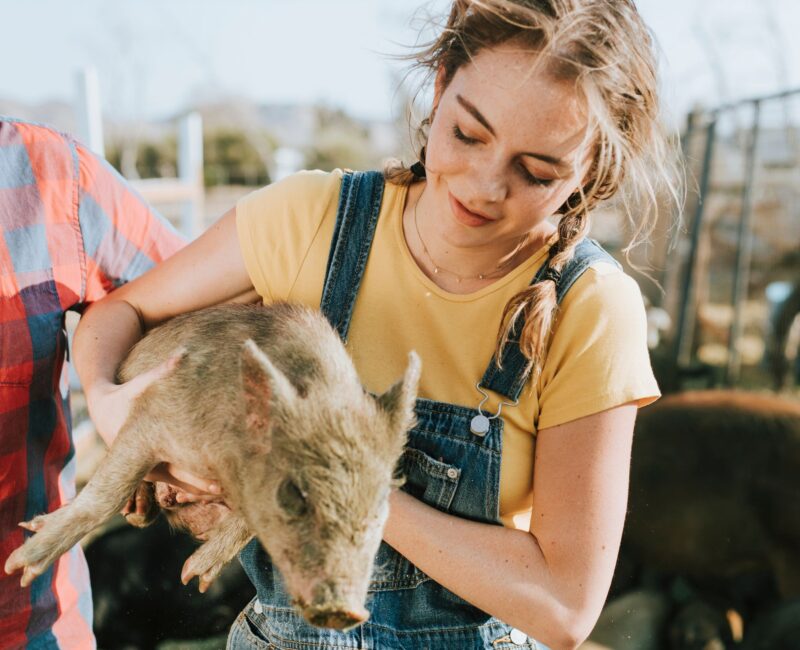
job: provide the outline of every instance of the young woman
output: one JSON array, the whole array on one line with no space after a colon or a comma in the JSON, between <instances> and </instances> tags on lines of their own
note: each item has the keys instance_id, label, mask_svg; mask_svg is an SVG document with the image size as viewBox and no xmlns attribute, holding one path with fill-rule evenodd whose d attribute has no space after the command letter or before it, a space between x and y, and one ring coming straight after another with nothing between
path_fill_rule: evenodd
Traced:
<instances>
[{"instance_id":1,"label":"young woman","mask_svg":"<svg viewBox=\"0 0 800 650\"><path fill-rule=\"evenodd\" d=\"M652 224L656 187L667 178L669 144L659 125L656 76L650 36L631 0L456 0L441 36L418 56L435 80L433 106L421 129L420 162L409 168L391 164L383 175L303 172L245 197L210 230L169 261L93 306L80 323L74 352L96 424L109 442L125 418L131 399L165 367L120 387L112 382L118 362L145 330L177 314L227 301L293 301L321 307L343 334L367 389L380 392L404 369L408 350L415 349L423 360L417 427L409 434L416 479L394 494L369 600L370 621L348 632L317 630L294 614L264 552L254 543L241 556L259 594L234 625L229 644L236 648L448 648L575 647L589 634L603 605L615 565L626 507L631 440L636 410L659 396L647 356L645 315L638 287L587 235L592 208L627 185L622 198L644 198L633 217L639 240ZM197 494L213 487L175 467L161 467L159 475Z\"/></svg>"}]
</instances>

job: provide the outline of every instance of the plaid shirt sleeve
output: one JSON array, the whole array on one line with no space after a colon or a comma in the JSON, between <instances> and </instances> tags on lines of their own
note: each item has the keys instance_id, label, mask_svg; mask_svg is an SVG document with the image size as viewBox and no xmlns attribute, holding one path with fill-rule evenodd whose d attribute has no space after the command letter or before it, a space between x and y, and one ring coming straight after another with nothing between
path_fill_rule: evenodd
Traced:
<instances>
[{"instance_id":1,"label":"plaid shirt sleeve","mask_svg":"<svg viewBox=\"0 0 800 650\"><path fill-rule=\"evenodd\" d=\"M140 275L179 249L183 244L183 240L167 221L157 214L109 164L78 143L76 147L78 163L78 211L82 240L83 277L80 304L85 305L99 299L115 288Z\"/></svg>"}]
</instances>

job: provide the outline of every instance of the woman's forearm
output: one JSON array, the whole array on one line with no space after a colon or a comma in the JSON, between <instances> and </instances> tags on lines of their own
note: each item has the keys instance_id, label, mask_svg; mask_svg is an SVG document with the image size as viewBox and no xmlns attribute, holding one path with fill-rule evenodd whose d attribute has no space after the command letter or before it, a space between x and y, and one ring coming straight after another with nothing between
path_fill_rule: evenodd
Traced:
<instances>
[{"instance_id":1,"label":"woman's forearm","mask_svg":"<svg viewBox=\"0 0 800 650\"><path fill-rule=\"evenodd\" d=\"M106 390L115 383L115 374L120 363L130 349L142 336L143 332L139 317L135 309L128 303L123 300L102 300L92 305L81 318L73 342L73 350L75 367L85 392L90 401L95 392ZM107 443L111 443L105 431L100 431Z\"/></svg>"},{"instance_id":2,"label":"woman's forearm","mask_svg":"<svg viewBox=\"0 0 800 650\"><path fill-rule=\"evenodd\" d=\"M443 513L398 490L391 496L391 513L384 532L384 540L433 579L474 605L554 649L575 648L592 627L592 613L582 613L579 604L568 602L569 587L552 572L534 536L524 531L475 522Z\"/></svg>"}]
</instances>

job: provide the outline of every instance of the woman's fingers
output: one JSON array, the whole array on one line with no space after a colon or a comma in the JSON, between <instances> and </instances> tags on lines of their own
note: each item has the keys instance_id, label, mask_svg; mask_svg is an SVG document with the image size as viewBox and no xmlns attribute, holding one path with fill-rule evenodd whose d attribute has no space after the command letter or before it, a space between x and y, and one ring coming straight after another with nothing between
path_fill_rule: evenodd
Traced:
<instances>
[{"instance_id":1,"label":"woman's fingers","mask_svg":"<svg viewBox=\"0 0 800 650\"><path fill-rule=\"evenodd\" d=\"M175 350L165 362L133 378L124 385L130 399L134 398L140 394L154 382L168 375L176 368L187 352L185 347L180 347Z\"/></svg>"},{"instance_id":2,"label":"woman's fingers","mask_svg":"<svg viewBox=\"0 0 800 650\"><path fill-rule=\"evenodd\" d=\"M199 477L171 463L160 463L147 475L146 480L153 482L163 482L175 486L184 496L185 502L189 501L187 494L195 498L190 500L199 500L206 497L210 500L218 499L221 494L221 489L218 482Z\"/></svg>"},{"instance_id":3,"label":"woman's fingers","mask_svg":"<svg viewBox=\"0 0 800 650\"><path fill-rule=\"evenodd\" d=\"M197 494L178 489L176 493L175 499L177 503L202 503L204 504L216 502L220 502L221 498L219 495L203 494Z\"/></svg>"},{"instance_id":4,"label":"woman's fingers","mask_svg":"<svg viewBox=\"0 0 800 650\"><path fill-rule=\"evenodd\" d=\"M168 464L168 468L171 475L180 482L179 484L173 483L178 487L187 492L200 495L205 494L218 496L221 492L221 489L217 482L212 480L201 478L183 469L172 464Z\"/></svg>"}]
</instances>

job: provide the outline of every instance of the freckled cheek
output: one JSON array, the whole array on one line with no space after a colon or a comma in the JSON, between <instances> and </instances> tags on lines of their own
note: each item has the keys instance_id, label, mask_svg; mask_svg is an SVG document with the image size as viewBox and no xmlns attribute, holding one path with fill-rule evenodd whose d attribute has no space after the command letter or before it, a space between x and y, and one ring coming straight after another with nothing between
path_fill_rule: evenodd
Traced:
<instances>
[{"instance_id":1,"label":"freckled cheek","mask_svg":"<svg viewBox=\"0 0 800 650\"><path fill-rule=\"evenodd\" d=\"M529 227L538 223L542 220L551 216L559 209L571 192L568 190L563 190L555 192L550 192L539 190L527 192L517 198L515 202L514 211L518 216L519 222L525 224Z\"/></svg>"},{"instance_id":2,"label":"freckled cheek","mask_svg":"<svg viewBox=\"0 0 800 650\"><path fill-rule=\"evenodd\" d=\"M431 172L438 174L451 174L466 170L468 163L468 157L464 154L463 147L459 147L435 121L430 131L426 148L426 165Z\"/></svg>"},{"instance_id":3,"label":"freckled cheek","mask_svg":"<svg viewBox=\"0 0 800 650\"><path fill-rule=\"evenodd\" d=\"M554 212L545 204L541 202L527 200L529 201L516 201L512 204L507 203L505 207L507 220L509 225L513 224L514 228L523 232L535 226Z\"/></svg>"}]
</instances>

